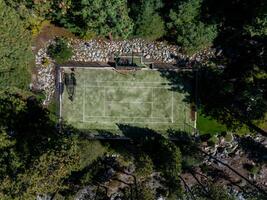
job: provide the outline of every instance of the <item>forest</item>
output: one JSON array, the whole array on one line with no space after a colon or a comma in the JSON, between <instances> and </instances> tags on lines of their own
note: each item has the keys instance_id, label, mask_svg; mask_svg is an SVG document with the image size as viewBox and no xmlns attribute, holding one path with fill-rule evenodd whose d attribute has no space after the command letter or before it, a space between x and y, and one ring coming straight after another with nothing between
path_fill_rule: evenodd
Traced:
<instances>
[{"instance_id":1,"label":"forest","mask_svg":"<svg viewBox=\"0 0 267 200\"><path fill-rule=\"evenodd\" d=\"M236 187L242 192L243 198L248 200L267 199L266 186L256 178L266 166L267 146L253 139L260 137L265 139L267 135L267 50L267 2L263 0L226 0L222 1L202 0L53 0L0 0L0 167L0 199L7 200L56 199L88 199L107 200L112 198L109 190L113 190L122 200L153 200L162 197L169 200L184 199L198 199L231 200L238 199L238 194L228 189ZM238 148L248 161L240 162L250 178L245 177L228 164L223 162L212 154L203 150L203 142L217 149L218 145L213 136L207 134L197 138L171 129L169 133L177 139L170 140L149 129L120 124L120 129L131 139L126 141L92 140L87 138L85 133L75 129L65 122L59 131L54 109L42 106L41 95L32 92L29 87L35 66L34 39L47 23L62 28L81 40L88 40L96 38L103 38L107 40L130 40L138 37L148 41L161 41L179 46L182 54L191 56L211 48L216 50L216 57L204 63L198 62L194 64L195 74L161 73L174 84L184 78L197 82L194 92L189 95L188 100L198 108L204 116L215 120L227 128L217 137L226 141L231 133L244 127L247 135L235 135ZM59 63L73 54L66 48L59 57L57 46L50 46L51 53ZM231 171L227 174L221 169L221 165ZM231 152L228 157L234 159L237 154ZM61 40L61 46L66 46Z\"/></svg>"}]
</instances>

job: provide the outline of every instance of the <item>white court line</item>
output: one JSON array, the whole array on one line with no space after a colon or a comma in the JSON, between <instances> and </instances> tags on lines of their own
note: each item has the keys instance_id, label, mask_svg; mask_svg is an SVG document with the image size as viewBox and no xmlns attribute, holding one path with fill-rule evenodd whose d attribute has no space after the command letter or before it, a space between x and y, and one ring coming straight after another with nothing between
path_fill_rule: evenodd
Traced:
<instances>
[{"instance_id":1,"label":"white court line","mask_svg":"<svg viewBox=\"0 0 267 200\"><path fill-rule=\"evenodd\" d=\"M117 100L118 101L112 100L113 101L108 100L110 101L106 101L104 102L111 103L113 102L118 103L124 103L125 105L125 103L129 104L133 104L131 103L136 104L149 103L150 104L154 102L149 102L143 101L145 102L140 101L132 102L121 101Z\"/></svg>"},{"instance_id":2,"label":"white court line","mask_svg":"<svg viewBox=\"0 0 267 200\"><path fill-rule=\"evenodd\" d=\"M91 118L89 117L94 118L106 118L104 117L113 118L122 118L137 119L141 118L152 119L162 119L160 120L167 119L171 119L169 118L165 117L167 118L157 117L135 117L121 116L86 116L86 118Z\"/></svg>"},{"instance_id":3,"label":"white court line","mask_svg":"<svg viewBox=\"0 0 267 200\"><path fill-rule=\"evenodd\" d=\"M85 120L85 90L86 92L85 84L85 80L84 78L84 83L83 96L83 123Z\"/></svg>"},{"instance_id":4,"label":"white court line","mask_svg":"<svg viewBox=\"0 0 267 200\"><path fill-rule=\"evenodd\" d=\"M119 83L130 83L135 84L138 83L136 84L143 83L159 83L164 84L168 84L171 82L137 82L134 80L132 81L87 81L87 83L107 83L105 82L110 83L110 82Z\"/></svg>"},{"instance_id":5,"label":"white court line","mask_svg":"<svg viewBox=\"0 0 267 200\"><path fill-rule=\"evenodd\" d=\"M153 105L154 97L154 91L152 87L152 96L151 109L151 117L153 117L153 109L154 103Z\"/></svg>"},{"instance_id":6,"label":"white court line","mask_svg":"<svg viewBox=\"0 0 267 200\"><path fill-rule=\"evenodd\" d=\"M62 101L63 103L62 99L62 95L61 90L63 86L61 85L63 84L62 81L62 73L60 69L59 70L58 72L59 76L59 118L61 121L62 115Z\"/></svg>"},{"instance_id":7,"label":"white court line","mask_svg":"<svg viewBox=\"0 0 267 200\"><path fill-rule=\"evenodd\" d=\"M106 104L104 104L104 116L84 116L85 114L82 116L84 117L91 118L89 117L97 118L101 118L106 117L110 118L129 119L156 119L165 120L163 119L171 120L172 122L122 122L125 123L154 123L158 124L163 123L173 123L174 119L173 121L173 113L171 119L169 118L152 117L130 117L122 116L124 117L118 116L106 116ZM135 86L131 87L127 86L123 87L119 86L95 86L85 85L85 83L84 84L84 93L86 88L104 88L104 101L107 102L114 102L112 101L105 101L106 97L106 88L122 88L131 89L135 88L142 89L152 89L152 98L154 101L154 88L157 89L170 89L171 87L170 85L163 87L165 86L157 87L152 87L138 86L140 87ZM124 102L127 103L151 103L152 107L152 113L153 111L153 101L151 102ZM97 122L95 121L89 121L83 120L85 122L89 122L87 123L93 122ZM113 122L98 122L101 123L115 123ZM125 103L123 102L113 101L119 103ZM172 106L172 114L173 112L173 104ZM172 97L172 105L173 103L173 96ZM173 95L173 91L172 90L172 95ZM111 81L109 82L113 82L115 81ZM152 82L148 82L146 83L150 83ZM163 82L158 82L161 83ZM83 81L85 82L85 80ZM125 82L124 80L123 82Z\"/></svg>"},{"instance_id":8,"label":"white court line","mask_svg":"<svg viewBox=\"0 0 267 200\"><path fill-rule=\"evenodd\" d=\"M174 123L174 121L173 114L174 116L173 107L173 90L172 92L172 123Z\"/></svg>"},{"instance_id":9,"label":"white court line","mask_svg":"<svg viewBox=\"0 0 267 200\"><path fill-rule=\"evenodd\" d=\"M106 87L104 90L104 116L106 116Z\"/></svg>"},{"instance_id":10,"label":"white court line","mask_svg":"<svg viewBox=\"0 0 267 200\"><path fill-rule=\"evenodd\" d=\"M171 88L170 86L160 87L155 87L139 86L135 86L131 87L127 86L92 86L88 85L84 87L91 88L122 88L131 89L135 88L142 89L153 89L151 88L155 89L153 88L162 89L171 89Z\"/></svg>"},{"instance_id":11,"label":"white court line","mask_svg":"<svg viewBox=\"0 0 267 200\"><path fill-rule=\"evenodd\" d=\"M138 124L136 123L141 124L173 124L170 122L132 122L134 121L124 122L119 121L111 122L107 122L101 121L103 122L91 121L85 121L83 122L90 123L97 123L95 122L100 123L108 123L113 124L117 122L117 123L126 124Z\"/></svg>"}]
</instances>

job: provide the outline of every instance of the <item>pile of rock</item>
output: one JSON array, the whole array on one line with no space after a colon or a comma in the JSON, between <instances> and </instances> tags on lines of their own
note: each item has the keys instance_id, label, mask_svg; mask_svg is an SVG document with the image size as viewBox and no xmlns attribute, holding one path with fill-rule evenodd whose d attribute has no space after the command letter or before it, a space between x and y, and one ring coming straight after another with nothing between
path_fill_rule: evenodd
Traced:
<instances>
[{"instance_id":1,"label":"pile of rock","mask_svg":"<svg viewBox=\"0 0 267 200\"><path fill-rule=\"evenodd\" d=\"M134 39L132 40L113 41L101 40L92 40L88 41L74 40L71 41L71 46L72 44L74 50L74 54L72 60L76 61L93 62L107 62L113 59L115 55L132 55L132 53L137 53L143 55L147 59L152 59L155 61L166 63L176 63L176 58L178 57L178 53L179 47L174 45L168 45L163 42L150 42L140 39Z\"/></svg>"},{"instance_id":2,"label":"pile of rock","mask_svg":"<svg viewBox=\"0 0 267 200\"><path fill-rule=\"evenodd\" d=\"M36 66L36 79L33 84L33 88L38 91L43 91L46 97L43 103L45 105L47 105L50 101L54 94L55 90L55 67L54 63L51 59L47 54L46 49L48 48L41 48L37 53L35 58Z\"/></svg>"}]
</instances>

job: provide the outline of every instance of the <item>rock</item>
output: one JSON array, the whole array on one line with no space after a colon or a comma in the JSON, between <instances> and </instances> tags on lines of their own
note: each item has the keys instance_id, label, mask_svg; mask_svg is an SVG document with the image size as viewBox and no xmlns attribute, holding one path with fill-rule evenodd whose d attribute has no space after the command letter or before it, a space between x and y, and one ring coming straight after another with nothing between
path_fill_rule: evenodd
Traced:
<instances>
[{"instance_id":1,"label":"rock","mask_svg":"<svg viewBox=\"0 0 267 200\"><path fill-rule=\"evenodd\" d=\"M146 59L150 59L152 57L150 55L146 55L145 57Z\"/></svg>"}]
</instances>

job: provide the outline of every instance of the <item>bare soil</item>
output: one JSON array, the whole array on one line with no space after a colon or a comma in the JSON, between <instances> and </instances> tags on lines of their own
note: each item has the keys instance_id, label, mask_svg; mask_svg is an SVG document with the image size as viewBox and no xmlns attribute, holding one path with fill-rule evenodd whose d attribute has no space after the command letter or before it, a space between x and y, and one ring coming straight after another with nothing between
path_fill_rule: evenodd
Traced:
<instances>
[{"instance_id":1,"label":"bare soil","mask_svg":"<svg viewBox=\"0 0 267 200\"><path fill-rule=\"evenodd\" d=\"M52 24L48 24L43 27L42 28L40 32L37 36L33 38L33 46L35 47L34 52L35 53L41 48L43 48L49 40L53 39L56 37L57 37L76 38L75 35L70 32L66 29L62 27L58 27Z\"/></svg>"}]
</instances>

